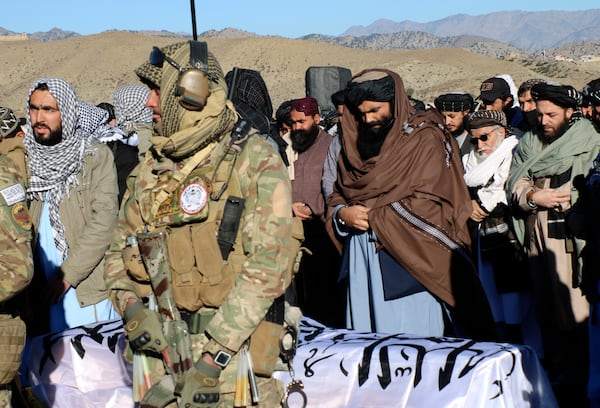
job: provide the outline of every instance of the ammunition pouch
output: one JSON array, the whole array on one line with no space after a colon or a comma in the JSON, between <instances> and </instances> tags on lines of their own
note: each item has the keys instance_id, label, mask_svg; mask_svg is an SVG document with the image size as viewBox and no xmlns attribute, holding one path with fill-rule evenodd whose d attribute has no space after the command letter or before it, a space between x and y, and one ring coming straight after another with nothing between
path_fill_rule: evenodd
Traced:
<instances>
[{"instance_id":1,"label":"ammunition pouch","mask_svg":"<svg viewBox=\"0 0 600 408\"><path fill-rule=\"evenodd\" d=\"M232 253L227 261L222 260L219 244L215 238L217 234L217 223L208 221L203 223L189 224L171 230L168 242L168 251L171 262L173 295L178 307L193 312L199 310L202 306L219 307L232 289L235 277L241 273L244 255ZM242 259L234 259L239 256Z\"/></svg>"},{"instance_id":2,"label":"ammunition pouch","mask_svg":"<svg viewBox=\"0 0 600 408\"><path fill-rule=\"evenodd\" d=\"M20 366L22 354L24 348L26 336L26 330L25 323L18 317L13 318L8 315L0 315L0 384L9 384L14 378Z\"/></svg>"},{"instance_id":3,"label":"ammunition pouch","mask_svg":"<svg viewBox=\"0 0 600 408\"><path fill-rule=\"evenodd\" d=\"M139 248L136 244L135 246L127 246L121 250L124 265L127 270L128 274L135 280L139 282L149 282L150 280L147 272L144 266Z\"/></svg>"},{"instance_id":4,"label":"ammunition pouch","mask_svg":"<svg viewBox=\"0 0 600 408\"><path fill-rule=\"evenodd\" d=\"M295 354L297 337L298 336L301 313L297 307L290 306L285 300L283 295L280 298L276 299L263 320L260 323L250 337L249 346L249 351L252 358L253 366L255 373L260 376L266 377L270 377L275 370L288 370L288 365Z\"/></svg>"}]
</instances>

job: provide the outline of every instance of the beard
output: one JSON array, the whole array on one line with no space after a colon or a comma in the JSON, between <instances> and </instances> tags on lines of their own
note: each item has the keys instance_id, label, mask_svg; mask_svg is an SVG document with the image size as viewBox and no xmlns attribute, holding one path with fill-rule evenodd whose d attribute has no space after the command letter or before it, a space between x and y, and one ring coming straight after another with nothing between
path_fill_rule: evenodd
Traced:
<instances>
[{"instance_id":1,"label":"beard","mask_svg":"<svg viewBox=\"0 0 600 408\"><path fill-rule=\"evenodd\" d=\"M498 137L494 145L491 149L481 150L483 149L475 149L474 154L476 159L476 163L479 164L489 157L494 151L498 149L499 146L503 143L505 139L503 138Z\"/></svg>"},{"instance_id":2,"label":"beard","mask_svg":"<svg viewBox=\"0 0 600 408\"><path fill-rule=\"evenodd\" d=\"M47 126L42 124L34 124L33 127L34 137L37 143L46 146L54 146L62 141L62 126L55 130L49 129L51 128ZM35 129L41 127L46 129L50 132L46 135L38 135Z\"/></svg>"},{"instance_id":3,"label":"beard","mask_svg":"<svg viewBox=\"0 0 600 408\"><path fill-rule=\"evenodd\" d=\"M304 130L301 129L297 130L292 130L290 133L290 137L292 144L293 150L299 153L306 151L309 147L313 145L318 135L320 130L318 124L313 124L310 129Z\"/></svg>"},{"instance_id":4,"label":"beard","mask_svg":"<svg viewBox=\"0 0 600 408\"><path fill-rule=\"evenodd\" d=\"M360 126L358 130L357 147L359 153L362 160L365 161L378 155L382 146L385 141L394 121L392 117L390 119L384 122L379 122ZM381 127L373 127L376 125L381 125Z\"/></svg>"},{"instance_id":5,"label":"beard","mask_svg":"<svg viewBox=\"0 0 600 408\"><path fill-rule=\"evenodd\" d=\"M522 122L525 126L527 128L523 130L532 130L537 128L538 124L538 119L537 110L534 109L534 110L523 112L523 120Z\"/></svg>"},{"instance_id":6,"label":"beard","mask_svg":"<svg viewBox=\"0 0 600 408\"><path fill-rule=\"evenodd\" d=\"M541 124L538 127L540 133L543 137L543 143L549 144L553 142L559 138L568 130L569 126L569 120L565 120L565 121L561 123L558 127L552 130L548 131L544 130Z\"/></svg>"},{"instance_id":7,"label":"beard","mask_svg":"<svg viewBox=\"0 0 600 408\"><path fill-rule=\"evenodd\" d=\"M460 125L462 126L458 126L455 130L450 132L452 136L456 138L457 137L461 136L464 132L465 130L464 125Z\"/></svg>"}]
</instances>

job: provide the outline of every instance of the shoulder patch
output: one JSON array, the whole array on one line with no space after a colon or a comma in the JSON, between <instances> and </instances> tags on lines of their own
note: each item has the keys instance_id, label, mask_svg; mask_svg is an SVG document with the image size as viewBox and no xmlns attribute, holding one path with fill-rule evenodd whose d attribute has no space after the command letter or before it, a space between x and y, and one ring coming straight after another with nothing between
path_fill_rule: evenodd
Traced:
<instances>
[{"instance_id":1,"label":"shoulder patch","mask_svg":"<svg viewBox=\"0 0 600 408\"><path fill-rule=\"evenodd\" d=\"M24 202L26 197L25 194L25 190L21 184L18 183L2 189L1 188L0 193L9 207L19 202Z\"/></svg>"},{"instance_id":2,"label":"shoulder patch","mask_svg":"<svg viewBox=\"0 0 600 408\"><path fill-rule=\"evenodd\" d=\"M19 202L12 206L11 211L12 217L16 225L25 230L30 230L32 227L32 225L28 210L27 209L24 202Z\"/></svg>"}]
</instances>

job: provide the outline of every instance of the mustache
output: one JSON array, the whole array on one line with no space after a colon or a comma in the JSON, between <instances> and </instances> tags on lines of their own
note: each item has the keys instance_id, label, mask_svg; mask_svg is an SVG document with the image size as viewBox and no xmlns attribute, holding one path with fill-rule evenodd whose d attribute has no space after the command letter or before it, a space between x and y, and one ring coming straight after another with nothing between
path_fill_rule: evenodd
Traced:
<instances>
[{"instance_id":1,"label":"mustache","mask_svg":"<svg viewBox=\"0 0 600 408\"><path fill-rule=\"evenodd\" d=\"M38 128L42 127L47 129L50 130L50 127L47 125L43 123L38 122L32 125L33 128Z\"/></svg>"}]
</instances>

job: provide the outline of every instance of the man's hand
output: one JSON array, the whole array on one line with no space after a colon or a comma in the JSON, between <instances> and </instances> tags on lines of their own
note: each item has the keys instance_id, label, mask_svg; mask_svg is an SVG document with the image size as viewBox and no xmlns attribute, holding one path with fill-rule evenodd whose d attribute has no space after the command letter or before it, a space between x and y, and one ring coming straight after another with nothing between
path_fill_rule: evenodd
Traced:
<instances>
[{"instance_id":1,"label":"man's hand","mask_svg":"<svg viewBox=\"0 0 600 408\"><path fill-rule=\"evenodd\" d=\"M473 221L478 222L480 222L488 216L488 212L487 214L481 207L476 200L471 200L473 209L472 213L470 217Z\"/></svg>"},{"instance_id":2,"label":"man's hand","mask_svg":"<svg viewBox=\"0 0 600 408\"><path fill-rule=\"evenodd\" d=\"M570 201L571 195L569 190L556 189L550 188L536 190L529 198L534 201L538 207L562 209L562 204Z\"/></svg>"},{"instance_id":3,"label":"man's hand","mask_svg":"<svg viewBox=\"0 0 600 408\"><path fill-rule=\"evenodd\" d=\"M307 220L311 218L313 213L312 214L312 209L306 203L302 202L294 202L296 203L292 203L292 208L294 215L302 220Z\"/></svg>"},{"instance_id":4,"label":"man's hand","mask_svg":"<svg viewBox=\"0 0 600 408\"><path fill-rule=\"evenodd\" d=\"M347 226L356 230L363 231L367 231L370 227L368 216L369 208L361 205L353 205L351 206L343 207L338 210L337 217L344 221Z\"/></svg>"},{"instance_id":5,"label":"man's hand","mask_svg":"<svg viewBox=\"0 0 600 408\"><path fill-rule=\"evenodd\" d=\"M216 407L220 396L219 378L221 369L215 365L210 364L202 357L196 365L189 369L177 382L175 390L175 394L182 398L178 406L190 408L209 408Z\"/></svg>"},{"instance_id":6,"label":"man's hand","mask_svg":"<svg viewBox=\"0 0 600 408\"><path fill-rule=\"evenodd\" d=\"M139 350L147 350L160 353L167 347L167 342L162 329L162 325L160 317L157 313L148 309L140 302L135 302L128 306L124 313L125 330L131 346L134 351Z\"/></svg>"},{"instance_id":7,"label":"man's hand","mask_svg":"<svg viewBox=\"0 0 600 408\"><path fill-rule=\"evenodd\" d=\"M66 291L71 287L70 283L64 279L64 273L59 267L54 276L49 280L46 295L50 304L57 304Z\"/></svg>"}]
</instances>

